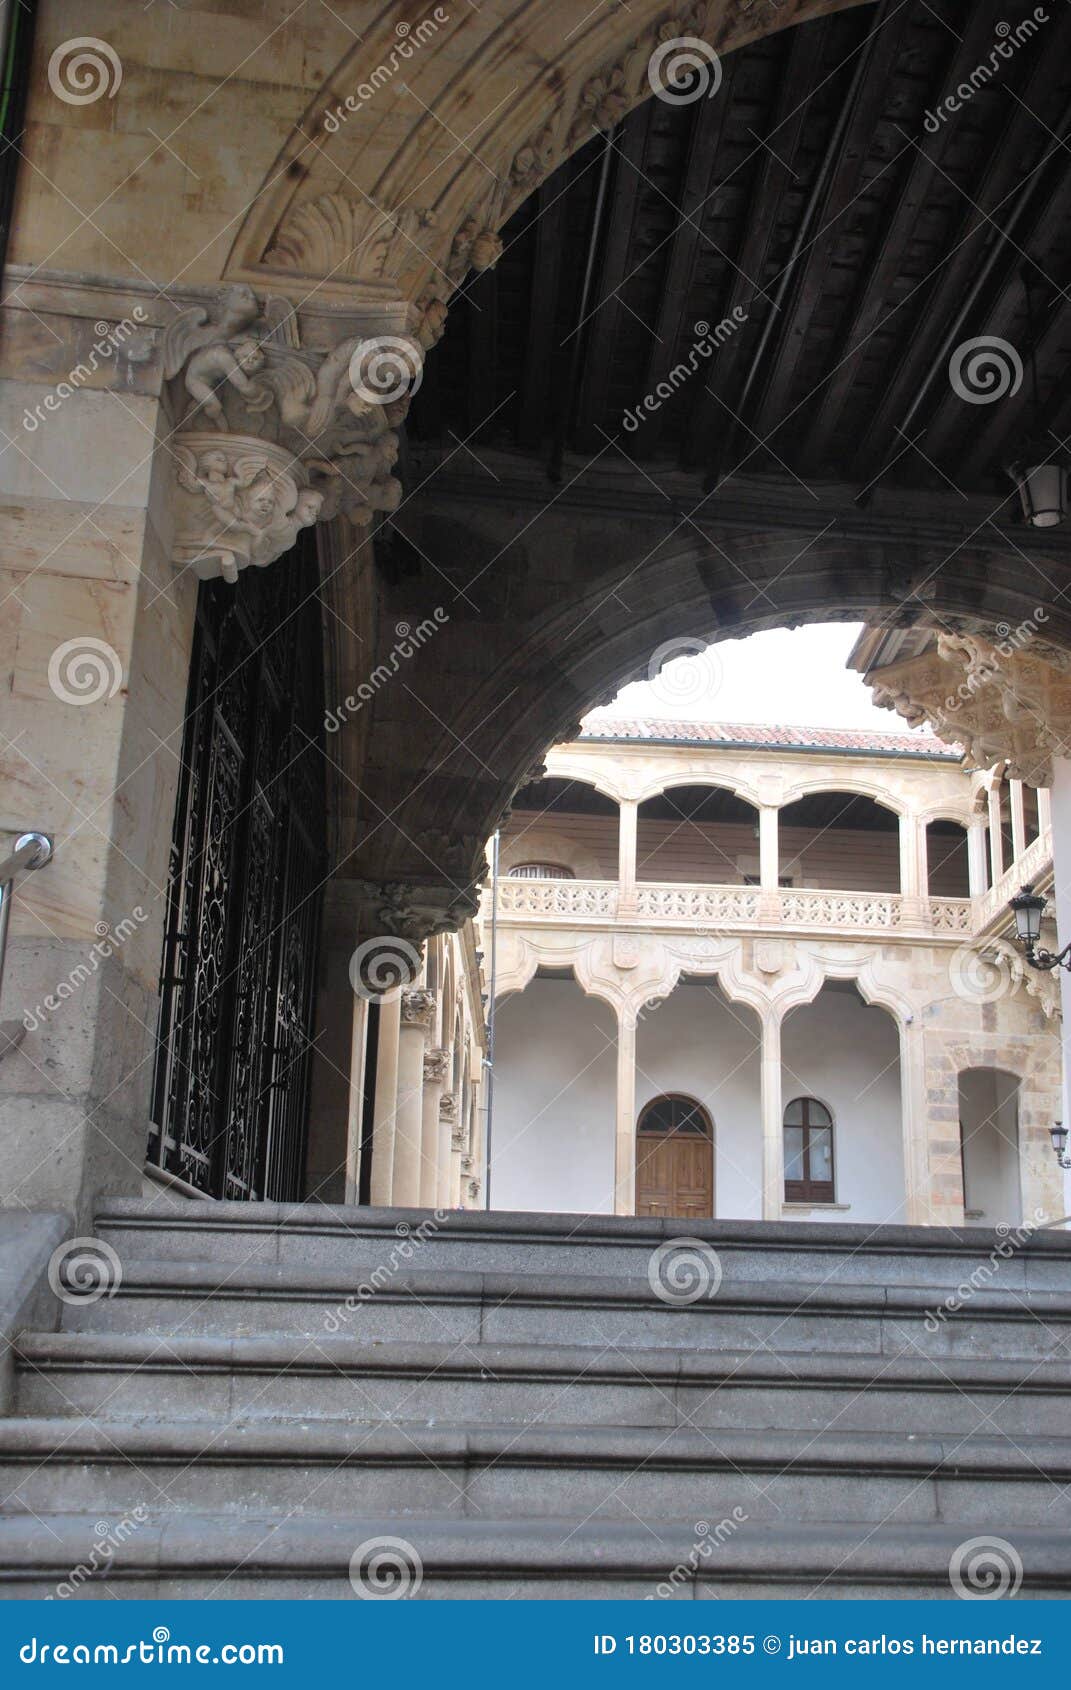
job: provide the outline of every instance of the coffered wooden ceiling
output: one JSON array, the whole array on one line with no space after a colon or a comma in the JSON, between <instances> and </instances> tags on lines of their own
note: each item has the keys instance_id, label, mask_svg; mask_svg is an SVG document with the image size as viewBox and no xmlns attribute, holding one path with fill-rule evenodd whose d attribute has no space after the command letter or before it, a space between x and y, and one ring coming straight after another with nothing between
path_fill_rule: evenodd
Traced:
<instances>
[{"instance_id":1,"label":"coffered wooden ceiling","mask_svg":"<svg viewBox=\"0 0 1071 1690\"><path fill-rule=\"evenodd\" d=\"M1071 433L1071 195L1071 5L1051 0L1033 38L996 60L995 73L930 133L925 121L1035 8L999 1L887 0L783 31L725 59L723 84L714 97L675 107L651 98L607 138L595 136L509 222L497 267L469 280L428 367L409 422L416 448L493 446L545 461L552 479L562 474L561 457L628 454L641 476L668 464L687 469L707 488L745 472L869 484L1007 492L1006 466L1035 424L1030 361L1036 355L1041 427L1059 440ZM1025 368L1018 392L990 405L968 404L952 389L947 366L952 347L982 334L1008 340ZM747 321L634 431L622 421L692 349L699 326L730 318L735 306ZM1028 311L1024 270L1034 277Z\"/></svg>"}]
</instances>

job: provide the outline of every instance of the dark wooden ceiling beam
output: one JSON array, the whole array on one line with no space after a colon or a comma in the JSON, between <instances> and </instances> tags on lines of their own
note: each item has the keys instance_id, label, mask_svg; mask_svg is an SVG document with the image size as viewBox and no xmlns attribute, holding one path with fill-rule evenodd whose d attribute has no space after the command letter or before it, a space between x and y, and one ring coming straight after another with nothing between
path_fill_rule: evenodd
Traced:
<instances>
[{"instance_id":1,"label":"dark wooden ceiling beam","mask_svg":"<svg viewBox=\"0 0 1071 1690\"><path fill-rule=\"evenodd\" d=\"M916 223L926 209L938 165L952 143L952 126L945 124L936 140L932 159L913 149L905 155L902 171L881 236L874 245L872 261L860 281L853 310L837 338L842 350L807 426L802 459L804 473L815 473L827 460L844 405L858 377L860 364L874 330L892 317L896 307L890 305ZM993 37L993 17L989 6L977 6L973 12L961 43L949 32L949 50L931 89L928 104L931 110L955 88Z\"/></svg>"},{"instance_id":2,"label":"dark wooden ceiling beam","mask_svg":"<svg viewBox=\"0 0 1071 1690\"><path fill-rule=\"evenodd\" d=\"M533 234L534 252L522 390L518 410L517 437L521 446L537 449L543 444L547 418L551 413L552 377L560 356L555 337L567 198L567 191L556 176L542 184L538 192Z\"/></svg>"},{"instance_id":3,"label":"dark wooden ceiling beam","mask_svg":"<svg viewBox=\"0 0 1071 1690\"><path fill-rule=\"evenodd\" d=\"M798 162L809 115L808 106L819 77L832 26L824 19L813 28L788 31L785 59L770 127L764 137L754 142L761 155L745 220L743 239L725 301L711 304L710 321L730 319L735 311L747 312L751 326L724 343L707 370L689 420L689 435L694 444L685 455L690 465L706 461L711 478L716 478L724 462L726 442L736 428L736 403L750 351L761 332L765 312L773 309L766 280L782 220L783 203L795 184L794 164Z\"/></svg>"},{"instance_id":4,"label":"dark wooden ceiling beam","mask_svg":"<svg viewBox=\"0 0 1071 1690\"><path fill-rule=\"evenodd\" d=\"M861 476L898 454L904 442L896 429L917 398L949 326L995 240L1002 244L987 291L998 312L1015 310L1010 296L1022 293L1018 278L1027 244L1044 223L1054 197L1061 197L1066 174L1059 162L1060 147L1046 134L1041 156L1049 159L1040 172L1024 175L1023 161L1036 146L1040 127L1032 109L1045 109L1066 72L1062 55L1040 40L1025 50L1034 54L1029 80L1020 101L1007 92L1008 113L975 180L962 195L963 216L948 253L928 286L918 334L910 336L897 374L887 386L858 445L855 464ZM933 403L941 408L950 397L962 414L963 402L955 397L943 369L932 378ZM981 300L976 322L963 325L966 335L991 332L992 313ZM1025 196L1030 203L1011 238L1002 238ZM935 458L935 438L928 428L922 446L927 458ZM927 410L919 409L920 424Z\"/></svg>"},{"instance_id":5,"label":"dark wooden ceiling beam","mask_svg":"<svg viewBox=\"0 0 1071 1690\"><path fill-rule=\"evenodd\" d=\"M586 323L578 323L573 332L587 337L581 390L577 398L576 423L576 445L582 450L597 450L604 442L595 426L605 413L609 377L619 315L625 308L617 298L618 290L625 286L635 262L631 257L636 210L644 184L644 166L650 113L642 106L630 114L614 144L614 159L609 218L601 262L594 278L594 300Z\"/></svg>"},{"instance_id":6,"label":"dark wooden ceiling beam","mask_svg":"<svg viewBox=\"0 0 1071 1690\"><path fill-rule=\"evenodd\" d=\"M766 437L786 411L809 328L821 299L823 285L834 248L843 231L843 223L859 193L874 131L875 119L898 62L913 18L911 6L904 6L875 21L865 81L859 91L821 215L821 228L804 249L793 281L792 304L779 343L770 358L754 426L757 433Z\"/></svg>"},{"instance_id":7,"label":"dark wooden ceiling beam","mask_svg":"<svg viewBox=\"0 0 1071 1690\"><path fill-rule=\"evenodd\" d=\"M714 245L703 231L704 218L709 219L718 192L714 184L721 139L733 109L733 84L740 57L732 54L725 62L723 81L716 99L705 99L695 106L680 206L680 217L673 234L668 265L643 392L654 392L674 365L676 347L681 337L683 318L694 283L696 267L704 244ZM646 418L642 446L646 458L655 455L668 414L665 406Z\"/></svg>"}]
</instances>

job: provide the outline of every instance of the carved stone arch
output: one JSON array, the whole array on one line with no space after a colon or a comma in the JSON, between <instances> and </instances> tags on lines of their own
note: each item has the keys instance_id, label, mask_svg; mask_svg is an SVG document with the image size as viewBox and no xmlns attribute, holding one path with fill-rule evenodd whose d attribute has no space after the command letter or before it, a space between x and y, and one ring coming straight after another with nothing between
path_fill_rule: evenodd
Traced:
<instances>
[{"instance_id":1,"label":"carved stone arch","mask_svg":"<svg viewBox=\"0 0 1071 1690\"><path fill-rule=\"evenodd\" d=\"M365 301L447 299L471 268L494 261L497 230L561 162L652 94L647 67L656 46L672 37L699 36L721 54L795 23L856 5L862 0L789 0L776 7L741 7L728 0L633 0L629 6L594 7L579 21L575 0L487 0L478 8L428 8L418 26L399 25L394 8L384 8L370 27L363 11L351 45L293 122L236 232L224 274L337 305L358 288ZM336 0L339 13L357 12L356 0Z\"/></svg>"},{"instance_id":2,"label":"carved stone arch","mask_svg":"<svg viewBox=\"0 0 1071 1690\"><path fill-rule=\"evenodd\" d=\"M910 813L907 802L876 779L862 775L845 774L832 777L826 775L800 776L797 780L786 779L780 807L784 809L806 797L827 792L833 793L842 792L849 795L869 798L883 808L897 815Z\"/></svg>"},{"instance_id":3,"label":"carved stone arch","mask_svg":"<svg viewBox=\"0 0 1071 1690\"><path fill-rule=\"evenodd\" d=\"M549 749L545 758L546 778L574 781L591 787L613 802L620 804L627 795L609 771L592 768L589 759L566 748L556 746Z\"/></svg>"},{"instance_id":4,"label":"carved stone arch","mask_svg":"<svg viewBox=\"0 0 1071 1690\"><path fill-rule=\"evenodd\" d=\"M681 786L705 787L730 793L758 810L761 804L757 786L745 779L733 780L727 770L724 778L713 778L708 774L684 769L660 774L656 772L635 794L638 802L642 803Z\"/></svg>"}]
</instances>

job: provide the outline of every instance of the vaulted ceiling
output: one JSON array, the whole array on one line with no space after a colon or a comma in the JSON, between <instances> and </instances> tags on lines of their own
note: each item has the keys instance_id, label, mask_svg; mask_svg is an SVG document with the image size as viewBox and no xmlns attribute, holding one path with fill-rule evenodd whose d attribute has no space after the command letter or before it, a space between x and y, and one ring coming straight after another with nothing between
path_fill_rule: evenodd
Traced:
<instances>
[{"instance_id":1,"label":"vaulted ceiling","mask_svg":"<svg viewBox=\"0 0 1071 1690\"><path fill-rule=\"evenodd\" d=\"M503 256L456 299L410 416L410 439L419 450L500 447L544 462L553 480L565 454L626 456L640 479L658 464L684 468L707 488L731 481L736 471L854 483L1007 492L1006 466L1037 421L1053 440L1071 432L1071 321L1067 292L1071 279L1071 6L1055 2L1019 46L1012 32L1035 9L998 0L888 0L786 29L726 57L717 94L677 106L653 98L562 166L505 226ZM1022 365L1019 389L992 406L968 403L953 389L948 369L952 348L981 335L1007 340ZM656 409L641 409L710 326L744 320ZM1041 411L1035 419L1031 368L1035 358ZM623 419L641 406L638 427Z\"/></svg>"}]
</instances>

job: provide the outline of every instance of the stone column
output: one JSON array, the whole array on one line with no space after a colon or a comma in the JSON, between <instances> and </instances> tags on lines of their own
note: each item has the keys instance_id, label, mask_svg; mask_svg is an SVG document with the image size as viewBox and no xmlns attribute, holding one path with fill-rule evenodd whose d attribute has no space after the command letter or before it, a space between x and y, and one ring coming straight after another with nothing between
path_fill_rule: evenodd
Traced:
<instances>
[{"instance_id":1,"label":"stone column","mask_svg":"<svg viewBox=\"0 0 1071 1690\"><path fill-rule=\"evenodd\" d=\"M759 835L760 889L765 893L777 893L779 889L779 810L776 806L764 805L759 808Z\"/></svg>"},{"instance_id":2,"label":"stone column","mask_svg":"<svg viewBox=\"0 0 1071 1690\"><path fill-rule=\"evenodd\" d=\"M374 1107L371 1180L370 1195L371 1203L376 1206L389 1206L393 1200L393 1169L395 1138L395 1122L398 1094L401 1003L399 992L380 1001L378 1048Z\"/></svg>"},{"instance_id":3,"label":"stone column","mask_svg":"<svg viewBox=\"0 0 1071 1690\"><path fill-rule=\"evenodd\" d=\"M619 808L618 915L634 912L636 902L638 805L635 800L622 799Z\"/></svg>"},{"instance_id":4,"label":"stone column","mask_svg":"<svg viewBox=\"0 0 1071 1690\"><path fill-rule=\"evenodd\" d=\"M1052 826L1052 802L1050 789L1046 788L1037 789L1038 821L1039 834L1045 832Z\"/></svg>"},{"instance_id":5,"label":"stone column","mask_svg":"<svg viewBox=\"0 0 1071 1690\"><path fill-rule=\"evenodd\" d=\"M617 1038L617 1053L614 1214L634 1215L636 1211L636 1134L635 1083L636 1026L635 1015L629 1006L623 1004L618 1007Z\"/></svg>"},{"instance_id":6,"label":"stone column","mask_svg":"<svg viewBox=\"0 0 1071 1690\"><path fill-rule=\"evenodd\" d=\"M1023 787L1021 780L1014 780L1009 783L1013 846L1013 856L1016 860L1021 857L1026 848L1026 832Z\"/></svg>"},{"instance_id":7,"label":"stone column","mask_svg":"<svg viewBox=\"0 0 1071 1690\"><path fill-rule=\"evenodd\" d=\"M967 831L969 890L972 897L982 896L988 888L988 867L986 855L985 820L979 813L971 817Z\"/></svg>"},{"instance_id":8,"label":"stone column","mask_svg":"<svg viewBox=\"0 0 1071 1690\"><path fill-rule=\"evenodd\" d=\"M925 834L917 816L909 812L899 814L901 920L904 926L919 926L923 918L923 887L927 879L922 860L922 850Z\"/></svg>"},{"instance_id":9,"label":"stone column","mask_svg":"<svg viewBox=\"0 0 1071 1690\"><path fill-rule=\"evenodd\" d=\"M425 1051L423 1063L422 1139L419 1190L421 1207L433 1208L437 1207L440 1170L440 1106L445 1078L448 1070L449 1052L443 1049Z\"/></svg>"},{"instance_id":10,"label":"stone column","mask_svg":"<svg viewBox=\"0 0 1071 1690\"><path fill-rule=\"evenodd\" d=\"M987 796L988 808L991 882L994 886L1002 875L1005 867L1004 860L1000 792L1000 785L990 786Z\"/></svg>"},{"instance_id":11,"label":"stone column","mask_svg":"<svg viewBox=\"0 0 1071 1690\"><path fill-rule=\"evenodd\" d=\"M443 1091L439 1097L436 1205L440 1208L449 1208L453 1201L453 1151L452 1140L458 1114L458 1098L456 1093Z\"/></svg>"},{"instance_id":12,"label":"stone column","mask_svg":"<svg viewBox=\"0 0 1071 1690\"><path fill-rule=\"evenodd\" d=\"M397 1206L414 1207L420 1204L423 1125L424 1056L435 1005L434 995L422 988L403 992L400 1002L400 1022L397 1103L395 1116L392 1202Z\"/></svg>"},{"instance_id":13,"label":"stone column","mask_svg":"<svg viewBox=\"0 0 1071 1690\"><path fill-rule=\"evenodd\" d=\"M781 1019L779 1011L772 1007L765 1010L762 1017L760 1083L763 1165L762 1215L765 1220L781 1220L784 1195L783 1108L782 1098Z\"/></svg>"}]
</instances>

